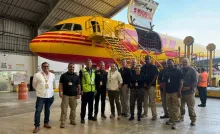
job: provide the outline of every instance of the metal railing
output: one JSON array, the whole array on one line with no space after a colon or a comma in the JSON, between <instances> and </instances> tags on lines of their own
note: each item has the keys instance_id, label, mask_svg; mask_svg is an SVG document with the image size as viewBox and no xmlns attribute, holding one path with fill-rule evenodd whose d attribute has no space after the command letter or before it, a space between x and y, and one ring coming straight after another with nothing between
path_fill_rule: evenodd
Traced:
<instances>
[{"instance_id":1,"label":"metal railing","mask_svg":"<svg viewBox=\"0 0 220 134\"><path fill-rule=\"evenodd\" d=\"M127 44L122 41L123 45L120 44L120 40L126 40L130 43L132 42L126 38L128 37L137 44L139 48L140 48L148 55L150 55L150 53L138 42L125 30L125 23L121 22L118 22L118 25L114 28L116 29L112 29L110 25L101 17L101 25L100 22L100 18L98 22L97 20L97 16L93 16L92 18L88 19L85 23L86 32L87 31L89 31L89 35L90 35L92 31L93 34L98 34L102 36L108 44L112 44L108 41L107 37L109 37L116 42L117 42L118 47L125 48L129 53L132 58L136 58L137 60L141 60L138 62L142 62L145 63L142 56L143 56L141 52L137 50L137 51L139 54L139 56L134 53ZM115 61L119 58L120 60L120 57L116 56L122 54L117 52L115 47L112 47L112 45L110 45L112 50L111 49L112 53L116 53L115 54L111 55L116 63L119 64L118 61ZM151 56L154 61L160 66L162 67L162 66L159 61L158 61L152 56ZM91 24L91 23L93 20L95 24ZM106 44L105 47L105 48L109 49L109 47L106 47ZM116 39L117 37L117 41Z\"/></svg>"}]
</instances>

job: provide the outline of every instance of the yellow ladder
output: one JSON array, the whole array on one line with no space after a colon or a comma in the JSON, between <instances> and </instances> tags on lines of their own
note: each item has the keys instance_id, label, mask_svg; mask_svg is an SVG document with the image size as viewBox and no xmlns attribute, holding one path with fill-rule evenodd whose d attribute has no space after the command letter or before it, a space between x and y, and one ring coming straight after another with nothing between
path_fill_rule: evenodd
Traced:
<instances>
[{"instance_id":1,"label":"yellow ladder","mask_svg":"<svg viewBox=\"0 0 220 134\"><path fill-rule=\"evenodd\" d=\"M128 37L133 41L138 44L138 45L143 51L147 53L147 55L150 55L146 49L142 46L128 33L124 30L124 32L122 32L122 29L125 29L125 23L121 22L118 22L118 25L113 28L111 26L108 21L105 21L103 17L99 17L95 16L85 22L86 30L89 31L89 38L93 40L98 41L104 42L106 50L112 57L116 64L120 67L121 67L121 62L119 62L123 59L126 59L127 61L131 61L131 59L135 59L134 58L138 60L138 63L144 63L144 61L145 61L143 56L138 50L138 54L135 54L129 47L126 43L121 42L121 40L126 40L129 42L131 41L126 38ZM97 22L97 20L99 20L99 24L97 24L97 23L92 26L91 25L91 21ZM151 56L153 60L157 63L162 67L162 66L155 58ZM102 20L100 25L100 19Z\"/></svg>"},{"instance_id":2,"label":"yellow ladder","mask_svg":"<svg viewBox=\"0 0 220 134\"><path fill-rule=\"evenodd\" d=\"M130 50L130 48L125 45L121 42L122 39L118 36L114 29L102 18L102 23L97 25L98 24L92 25L94 26L89 26L91 21L95 21L95 22L99 19L95 16L85 22L86 26L86 30L90 32L89 34L89 38L96 41L100 41L104 43L106 45L104 45L107 51L112 57L116 64L120 67L121 67L121 61L122 59L126 59L129 62L133 59L138 57ZM100 30L101 29L102 30L98 31L98 25ZM92 31L91 28L93 28L93 32L90 31ZM96 29L94 33L94 28Z\"/></svg>"}]
</instances>

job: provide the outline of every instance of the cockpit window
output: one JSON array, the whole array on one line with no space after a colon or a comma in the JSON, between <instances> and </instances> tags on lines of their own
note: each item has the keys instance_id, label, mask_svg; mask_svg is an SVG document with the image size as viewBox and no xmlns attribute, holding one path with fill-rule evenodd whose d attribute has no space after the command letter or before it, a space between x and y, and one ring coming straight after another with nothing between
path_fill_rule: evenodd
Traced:
<instances>
[{"instance_id":1,"label":"cockpit window","mask_svg":"<svg viewBox=\"0 0 220 134\"><path fill-rule=\"evenodd\" d=\"M81 25L77 24L74 24L73 31L75 31L82 30L82 29Z\"/></svg>"},{"instance_id":2,"label":"cockpit window","mask_svg":"<svg viewBox=\"0 0 220 134\"><path fill-rule=\"evenodd\" d=\"M61 30L71 31L72 29L72 25L74 24L70 23L66 23L66 25L65 23Z\"/></svg>"},{"instance_id":3,"label":"cockpit window","mask_svg":"<svg viewBox=\"0 0 220 134\"><path fill-rule=\"evenodd\" d=\"M48 31L78 31L82 30L82 26L79 24L67 23L65 24L56 25L51 29Z\"/></svg>"},{"instance_id":4,"label":"cockpit window","mask_svg":"<svg viewBox=\"0 0 220 134\"><path fill-rule=\"evenodd\" d=\"M51 29L48 31L60 31L64 24L59 24L61 25L56 25Z\"/></svg>"}]
</instances>

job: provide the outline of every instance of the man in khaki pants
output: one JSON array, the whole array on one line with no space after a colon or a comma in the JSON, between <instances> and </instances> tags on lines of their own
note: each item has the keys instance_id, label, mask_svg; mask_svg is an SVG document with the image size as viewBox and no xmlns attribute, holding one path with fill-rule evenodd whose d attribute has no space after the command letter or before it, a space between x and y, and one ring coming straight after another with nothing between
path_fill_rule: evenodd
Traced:
<instances>
[{"instance_id":1,"label":"man in khaki pants","mask_svg":"<svg viewBox=\"0 0 220 134\"><path fill-rule=\"evenodd\" d=\"M174 67L174 61L171 59L170 59L167 61L168 67L165 73L164 78L164 90L166 93L166 100L169 113L170 120L165 123L168 125L172 125L171 129L176 129L176 124L178 120L179 122L180 110L180 101L181 91L183 83L183 76L182 71Z\"/></svg>"},{"instance_id":2,"label":"man in khaki pants","mask_svg":"<svg viewBox=\"0 0 220 134\"><path fill-rule=\"evenodd\" d=\"M150 56L146 56L145 59L145 63L146 63L141 69L141 73L143 73L146 77L146 85L144 99L144 112L143 117L147 117L148 109L148 95L150 99L150 101L149 101L152 113L152 120L156 120L157 119L156 104L156 81L158 73L158 71L156 67L157 66L152 65L151 62L151 58Z\"/></svg>"},{"instance_id":3,"label":"man in khaki pants","mask_svg":"<svg viewBox=\"0 0 220 134\"><path fill-rule=\"evenodd\" d=\"M189 59L188 58L184 58L182 61L183 66L182 70L183 74L183 86L181 94L182 94L181 101L181 116L180 121L182 121L184 120L185 110L185 104L187 104L189 114L191 122L191 126L195 126L196 120L196 115L194 107L195 107L195 93L197 85L198 78L198 74L196 70L192 67L190 67Z\"/></svg>"},{"instance_id":4,"label":"man in khaki pants","mask_svg":"<svg viewBox=\"0 0 220 134\"><path fill-rule=\"evenodd\" d=\"M164 79L167 68L167 61L165 61L161 64L163 65L163 69L159 72L158 79L158 83L160 86L160 90L162 105L164 113L164 116L160 116L161 119L169 118L169 115L167 107L166 98L166 91L164 89Z\"/></svg>"},{"instance_id":5,"label":"man in khaki pants","mask_svg":"<svg viewBox=\"0 0 220 134\"><path fill-rule=\"evenodd\" d=\"M70 124L72 125L76 125L75 118L77 103L77 99L78 99L81 97L79 96L80 92L80 80L78 76L74 72L74 64L70 63L69 62L68 68L68 72L65 73L61 75L60 79L59 90L59 94L62 99L61 108L61 115L60 119L61 123L60 128L65 128L65 122L67 115L68 106L70 106L70 110L71 108L69 119L70 117Z\"/></svg>"},{"instance_id":6,"label":"man in khaki pants","mask_svg":"<svg viewBox=\"0 0 220 134\"><path fill-rule=\"evenodd\" d=\"M132 74L130 69L127 67L127 63L126 59L122 59L122 63L123 67L122 68L121 67L119 71L123 80L123 84L121 89L120 90L120 97L122 109L122 116L127 117L129 116L129 94L130 94L129 90L129 86Z\"/></svg>"}]
</instances>

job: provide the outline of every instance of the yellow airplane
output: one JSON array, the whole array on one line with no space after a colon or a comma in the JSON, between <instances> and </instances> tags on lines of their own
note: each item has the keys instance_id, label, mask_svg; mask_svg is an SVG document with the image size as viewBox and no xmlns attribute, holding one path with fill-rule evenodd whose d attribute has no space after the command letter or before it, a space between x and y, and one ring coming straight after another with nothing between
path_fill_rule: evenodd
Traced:
<instances>
[{"instance_id":1,"label":"yellow airplane","mask_svg":"<svg viewBox=\"0 0 220 134\"><path fill-rule=\"evenodd\" d=\"M30 43L30 47L31 51L40 56L51 60L63 62L72 62L78 64L83 64L86 59L91 59L94 64L98 64L101 60L108 64L115 63L120 65L120 61L123 57L129 60L136 57L140 62L143 62L143 57L149 54L156 60L159 62L168 58L177 58L184 55L184 50L185 46L182 40L175 38L162 34L158 34L155 32L146 31L145 29L134 27L134 26L110 19L101 17L93 16L83 16L81 17L77 17L64 20L55 25L52 29L40 35L33 39ZM194 57L198 56L202 58L206 57L206 46L194 45L193 55ZM220 54L217 51L216 54Z\"/></svg>"}]
</instances>

